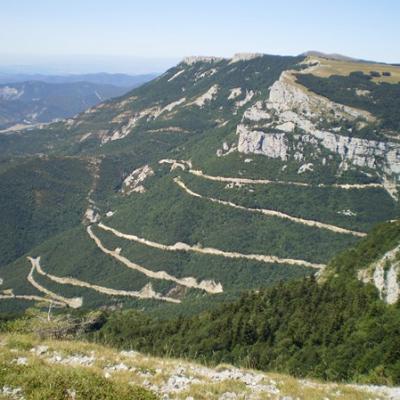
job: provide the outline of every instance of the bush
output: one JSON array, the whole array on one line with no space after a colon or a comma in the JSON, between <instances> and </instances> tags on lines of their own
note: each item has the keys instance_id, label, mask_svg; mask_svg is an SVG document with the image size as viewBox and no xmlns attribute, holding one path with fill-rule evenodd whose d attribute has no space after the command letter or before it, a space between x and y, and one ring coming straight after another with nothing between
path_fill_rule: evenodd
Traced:
<instances>
[{"instance_id":1,"label":"bush","mask_svg":"<svg viewBox=\"0 0 400 400\"><path fill-rule=\"evenodd\" d=\"M376 71L371 71L370 74L372 77L379 77L381 76L380 72Z\"/></svg>"}]
</instances>

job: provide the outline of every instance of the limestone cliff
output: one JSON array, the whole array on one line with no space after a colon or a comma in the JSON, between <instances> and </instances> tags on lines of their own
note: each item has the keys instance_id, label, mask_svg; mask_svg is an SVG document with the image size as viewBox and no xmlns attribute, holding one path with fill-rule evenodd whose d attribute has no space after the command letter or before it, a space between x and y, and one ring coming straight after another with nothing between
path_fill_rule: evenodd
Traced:
<instances>
[{"instance_id":1,"label":"limestone cliff","mask_svg":"<svg viewBox=\"0 0 400 400\"><path fill-rule=\"evenodd\" d=\"M340 162L338 172L354 167L358 167L373 170L384 185L386 189L393 198L397 199L400 170L400 146L394 142L382 142L355 137L349 132L340 127L341 121L350 121L361 127L375 119L367 112L335 103L311 92L295 82L293 74L289 71L284 71L279 80L272 85L267 100L259 101L251 106L244 112L241 123L237 125L238 145L238 151L246 154L253 153L283 160L293 159L299 162L322 161L321 154L327 150L331 155L330 159L339 158ZM322 122L331 128L321 128ZM312 151L306 151L307 145L311 145Z\"/></svg>"},{"instance_id":2,"label":"limestone cliff","mask_svg":"<svg viewBox=\"0 0 400 400\"><path fill-rule=\"evenodd\" d=\"M399 278L400 272L400 244L393 249L389 251L380 259L369 267L358 272L358 278L365 283L371 283L375 285L379 292L381 298L388 304L393 304L398 301L400 294L400 282Z\"/></svg>"}]
</instances>

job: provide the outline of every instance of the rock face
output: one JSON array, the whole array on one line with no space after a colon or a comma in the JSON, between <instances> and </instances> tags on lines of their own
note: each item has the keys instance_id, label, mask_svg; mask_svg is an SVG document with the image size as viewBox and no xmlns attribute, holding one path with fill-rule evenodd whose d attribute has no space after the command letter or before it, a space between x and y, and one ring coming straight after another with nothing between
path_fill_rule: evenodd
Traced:
<instances>
[{"instance_id":1,"label":"rock face","mask_svg":"<svg viewBox=\"0 0 400 400\"><path fill-rule=\"evenodd\" d=\"M164 118L164 115L170 113L173 109L186 101L186 97L184 97L167 104L163 107L157 106L148 107L138 112L126 111L119 114L112 120L112 122L122 124L116 129L112 131L104 130L97 131L96 134L101 140L101 145L127 137L136 126L139 121L146 121L148 122L156 119L162 115ZM216 90L213 86L208 93L204 94L202 99L198 98L201 107L206 101L211 99L216 94ZM80 141L86 140L93 133L91 132L81 137Z\"/></svg>"},{"instance_id":2,"label":"rock face","mask_svg":"<svg viewBox=\"0 0 400 400\"><path fill-rule=\"evenodd\" d=\"M126 137L130 132L136 124L138 120L141 117L137 116L136 116L129 118L128 121L117 130L112 133L111 136L106 135L102 136L101 141L102 145L110 141L113 141L122 139Z\"/></svg>"},{"instance_id":3,"label":"rock face","mask_svg":"<svg viewBox=\"0 0 400 400\"><path fill-rule=\"evenodd\" d=\"M193 102L189 103L190 104L196 105L200 107L200 108L204 107L205 104L213 100L216 95L217 94L219 89L218 85L214 85L209 88L209 90L200 96L196 98Z\"/></svg>"},{"instance_id":4,"label":"rock face","mask_svg":"<svg viewBox=\"0 0 400 400\"><path fill-rule=\"evenodd\" d=\"M185 57L182 62L182 63L186 64L190 66L199 62L208 63L212 63L221 61L226 60L226 59L222 57L208 56L188 56L190 57ZM263 56L263 54L261 53L237 53L231 58L230 63L235 63L241 61L247 61Z\"/></svg>"},{"instance_id":5,"label":"rock face","mask_svg":"<svg viewBox=\"0 0 400 400\"><path fill-rule=\"evenodd\" d=\"M141 193L145 192L145 188L142 184L147 178L154 175L154 170L148 165L139 168L135 170L124 179L121 191L123 194L128 195L134 192Z\"/></svg>"},{"instance_id":6,"label":"rock face","mask_svg":"<svg viewBox=\"0 0 400 400\"><path fill-rule=\"evenodd\" d=\"M373 121L373 117L367 112L338 104L310 92L296 83L288 70L281 74L281 78L271 86L269 96L266 101L258 101L245 111L241 123L237 125L238 145L238 151L247 154L252 153L285 160L292 158L298 161L314 161L323 152L329 151L332 155L341 160L340 169L345 170L351 167L357 167L374 170L391 196L397 200L397 187L399 183L400 169L400 147L398 143L369 140L336 133L341 129L334 126L339 125L343 120L367 123ZM320 128L321 121L333 127L329 129ZM306 153L305 148L309 148L315 149Z\"/></svg>"},{"instance_id":7,"label":"rock face","mask_svg":"<svg viewBox=\"0 0 400 400\"><path fill-rule=\"evenodd\" d=\"M232 88L230 91L230 95L229 93L228 100L236 99L235 98L241 95L242 91L243 90L239 87L235 88Z\"/></svg>"},{"instance_id":8,"label":"rock face","mask_svg":"<svg viewBox=\"0 0 400 400\"><path fill-rule=\"evenodd\" d=\"M192 65L199 62L211 63L220 61L224 60L224 58L211 56L188 56L190 57L185 57L182 62L183 63L188 65Z\"/></svg>"},{"instance_id":9,"label":"rock face","mask_svg":"<svg viewBox=\"0 0 400 400\"><path fill-rule=\"evenodd\" d=\"M168 82L171 82L172 81L185 72L185 69L183 69L177 72L171 77L168 80Z\"/></svg>"},{"instance_id":10,"label":"rock face","mask_svg":"<svg viewBox=\"0 0 400 400\"><path fill-rule=\"evenodd\" d=\"M170 112L177 106L185 102L186 100L186 98L182 98L178 100L171 103L170 103L163 108L160 112L160 114L166 111L166 112Z\"/></svg>"},{"instance_id":11,"label":"rock face","mask_svg":"<svg viewBox=\"0 0 400 400\"><path fill-rule=\"evenodd\" d=\"M251 153L256 154L262 154L272 158L279 158L283 161L287 160L288 156L288 142L285 134L277 133L266 134L260 131L254 130L247 130L246 125L237 125L237 134L239 135L238 150L239 152L247 154Z\"/></svg>"},{"instance_id":12,"label":"rock face","mask_svg":"<svg viewBox=\"0 0 400 400\"><path fill-rule=\"evenodd\" d=\"M251 60L255 58L261 57L264 55L261 53L235 53L233 57L230 62L231 64L234 63L242 61L246 61Z\"/></svg>"},{"instance_id":13,"label":"rock face","mask_svg":"<svg viewBox=\"0 0 400 400\"><path fill-rule=\"evenodd\" d=\"M253 90L246 90L246 94L244 99L242 100L237 101L235 104L237 108L243 107L246 104L254 97L255 93Z\"/></svg>"},{"instance_id":14,"label":"rock face","mask_svg":"<svg viewBox=\"0 0 400 400\"><path fill-rule=\"evenodd\" d=\"M358 278L365 283L373 283L379 291L380 298L389 304L393 304L397 302L400 296L400 282L398 278L400 273L400 244L393 249L385 254L381 259L369 267L358 272Z\"/></svg>"},{"instance_id":15,"label":"rock face","mask_svg":"<svg viewBox=\"0 0 400 400\"><path fill-rule=\"evenodd\" d=\"M269 97L269 107L279 113L290 111L297 113L300 119L308 119L311 121L315 121L322 116L333 121L341 117L345 117L351 119L360 118L366 120L373 120L373 118L368 112L356 109L340 104L335 103L323 97L310 92L300 85L295 82L295 78L290 71L284 71L278 80L271 87ZM307 68L303 73L309 72Z\"/></svg>"},{"instance_id":16,"label":"rock face","mask_svg":"<svg viewBox=\"0 0 400 400\"><path fill-rule=\"evenodd\" d=\"M263 103L260 101L258 101L244 112L243 118L246 120L255 121L270 120L271 116L269 112L265 110L263 110Z\"/></svg>"},{"instance_id":17,"label":"rock face","mask_svg":"<svg viewBox=\"0 0 400 400\"><path fill-rule=\"evenodd\" d=\"M0 88L0 99L7 100L13 100L17 99L22 96L22 95L24 92L23 90L19 91L17 88L6 86Z\"/></svg>"},{"instance_id":18,"label":"rock face","mask_svg":"<svg viewBox=\"0 0 400 400\"><path fill-rule=\"evenodd\" d=\"M87 208L84 215L84 219L90 224L92 223L96 223L100 220L100 216L96 209L95 209L91 207Z\"/></svg>"}]
</instances>

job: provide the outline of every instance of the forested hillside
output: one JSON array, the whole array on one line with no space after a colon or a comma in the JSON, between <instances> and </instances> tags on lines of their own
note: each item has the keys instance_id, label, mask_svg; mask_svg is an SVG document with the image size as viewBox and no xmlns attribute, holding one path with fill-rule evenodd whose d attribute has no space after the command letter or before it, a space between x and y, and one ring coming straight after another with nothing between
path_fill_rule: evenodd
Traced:
<instances>
[{"instance_id":1,"label":"forested hillside","mask_svg":"<svg viewBox=\"0 0 400 400\"><path fill-rule=\"evenodd\" d=\"M281 283L269 289L258 289L243 294L239 300L194 317L162 321L147 317L142 313L127 311L110 314L106 323L94 336L96 340L109 344L137 349L159 355L185 356L215 363L228 362L259 369L282 371L298 376L311 376L329 380L355 380L386 384L400 384L400 310L398 304L389 306L380 300L375 286L362 284L357 278L357 271L368 266L400 242L400 222L379 225L353 249L346 251L331 261L325 274L319 278L310 277L287 283Z\"/></svg>"},{"instance_id":2,"label":"forested hillside","mask_svg":"<svg viewBox=\"0 0 400 400\"><path fill-rule=\"evenodd\" d=\"M385 109L398 85L399 67L324 59L311 56L286 57L251 53L235 55L231 58L189 57L160 76L120 97L103 102L72 118L25 132L10 132L0 135L1 220L6 227L2 234L0 274L1 284L0 311L22 311L39 300L48 303L56 301L59 308L77 307L86 310L99 307L125 307L141 309L148 315L169 317L193 315L238 297L243 290L270 288L280 282L324 274L331 258L363 239L375 224L399 218L399 194L400 156L395 125L389 128ZM385 260L360 273L360 281L374 283L385 302L396 303L396 266L385 272ZM371 90L365 104L353 102L358 90ZM314 82L328 82L329 91L322 93ZM379 72L379 76L365 75L369 71ZM351 90L345 92L344 87L352 82Z\"/></svg>"}]
</instances>

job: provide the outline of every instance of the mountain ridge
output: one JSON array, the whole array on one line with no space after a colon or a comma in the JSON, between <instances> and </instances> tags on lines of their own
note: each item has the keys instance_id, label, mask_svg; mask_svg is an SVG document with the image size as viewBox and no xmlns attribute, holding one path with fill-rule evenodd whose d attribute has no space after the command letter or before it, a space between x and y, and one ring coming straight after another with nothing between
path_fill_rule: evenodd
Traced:
<instances>
[{"instance_id":1,"label":"mountain ridge","mask_svg":"<svg viewBox=\"0 0 400 400\"><path fill-rule=\"evenodd\" d=\"M111 97L119 96L125 92L124 88L108 85L85 82L63 83L49 83L37 81L24 81L17 83L9 83L0 85L0 129L4 132L21 129L25 126L28 127L38 124L44 124L56 121L67 117L71 117L78 113Z\"/></svg>"},{"instance_id":2,"label":"mountain ridge","mask_svg":"<svg viewBox=\"0 0 400 400\"><path fill-rule=\"evenodd\" d=\"M87 288L96 285L121 291L139 292L150 283L154 292L166 297L177 296L183 309L190 303L229 298L261 281L268 286L279 280L313 274L318 266L325 265L334 254L353 244L375 224L398 217L399 168L397 120L385 112L387 102L393 103L399 86L395 81L398 71L395 67L374 65L374 73L369 72L370 65L306 57L290 57L255 54L241 54L231 59L199 58L187 59L150 82L120 97L100 104L68 120L30 131L29 135L13 134L0 137L4 160L12 159L18 168L22 155L40 156L45 166L53 158L71 157L85 164L92 180L78 195L86 199L85 211L76 225L18 255L11 263L2 268L3 287L13 288L15 294L22 295L31 289L26 282L29 265L25 257L41 257L45 273L62 279L71 278L84 282ZM59 285L42 275L37 277L39 283L66 297L84 297L84 307L112 302L119 300L67 285ZM203 299L201 282L213 282L221 285L222 293L210 295L210 300ZM341 74L324 76L328 67ZM83 247L80 253L69 253L76 247ZM90 234L97 238L102 247L97 246ZM342 87L350 87L351 91L342 91ZM149 308L153 308L155 303L148 301ZM68 257L75 261L69 266ZM74 235L81 239L77 244Z\"/></svg>"},{"instance_id":3,"label":"mountain ridge","mask_svg":"<svg viewBox=\"0 0 400 400\"><path fill-rule=\"evenodd\" d=\"M400 67L307 56L296 57L243 54L231 59L190 58L128 93L94 106L73 117L32 130L0 135L0 225L5 228L0 231L0 320L2 329L15 333L29 334L21 353L7 352L3 370L33 374L32 366L53 383L51 372L74 373L74 369L64 370L61 364L83 359L95 375L82 375L113 393L127 393L125 385L114 386L113 375L117 370L141 385L169 398L211 398L195 389L197 380L208 387L201 368L193 365L177 369L173 360L167 375L152 371L162 367L152 358L144 373L139 366L110 356L110 368L97 364L97 353L78 355L81 344L70 341L72 356L63 354L61 342L51 342L60 354L46 350L39 356L31 335L79 338L122 349L135 349L164 357L190 358L209 364L231 363L237 366L207 370L207 377L228 376L229 383L213 381L210 390L218 400L288 396L307 399L329 397L370 399L371 394L337 384L312 384L313 392L307 390L311 376L325 381L367 383L371 385L398 385L400 381L399 347L400 139L399 101L400 97ZM244 372L239 366L289 374L296 391L265 381L258 392L256 379L269 379L268 374ZM384 392L374 389L374 398L397 398L397 387ZM16 390L29 391L33 388L21 379ZM9 384L9 375L0 374L0 386ZM225 385L239 385L234 394L228 393ZM184 389L175 393L169 389L183 384ZM59 359L60 369L50 363Z\"/></svg>"},{"instance_id":4,"label":"mountain ridge","mask_svg":"<svg viewBox=\"0 0 400 400\"><path fill-rule=\"evenodd\" d=\"M14 83L26 81L39 81L49 83L62 83L83 82L87 82L99 84L110 84L115 86L130 87L132 88L147 81L155 78L158 74L154 73L133 75L118 73L110 73L104 72L80 74L53 75L39 74L7 73L0 72L0 84Z\"/></svg>"}]
</instances>

